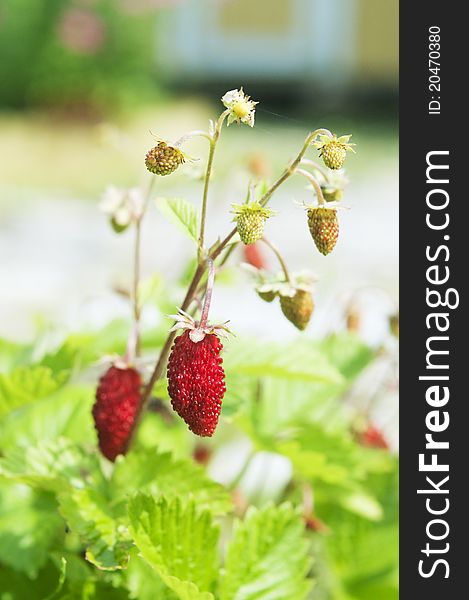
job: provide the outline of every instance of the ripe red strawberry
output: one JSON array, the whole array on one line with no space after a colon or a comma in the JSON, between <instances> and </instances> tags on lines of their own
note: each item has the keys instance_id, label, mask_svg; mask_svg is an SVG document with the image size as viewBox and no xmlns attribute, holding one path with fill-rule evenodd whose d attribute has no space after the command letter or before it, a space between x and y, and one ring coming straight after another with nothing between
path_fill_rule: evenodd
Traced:
<instances>
[{"instance_id":1,"label":"ripe red strawberry","mask_svg":"<svg viewBox=\"0 0 469 600\"><path fill-rule=\"evenodd\" d=\"M303 517L306 530L324 533L329 531L329 528L319 518L312 514L310 515L306 515Z\"/></svg>"},{"instance_id":2,"label":"ripe red strawberry","mask_svg":"<svg viewBox=\"0 0 469 600\"><path fill-rule=\"evenodd\" d=\"M99 441L99 446L103 455L113 462L119 454L125 454L138 413L141 394L141 378L139 372L130 367L121 368L116 366L111 366L101 378L96 391L96 401L92 410Z\"/></svg>"},{"instance_id":3,"label":"ripe red strawberry","mask_svg":"<svg viewBox=\"0 0 469 600\"><path fill-rule=\"evenodd\" d=\"M339 234L339 225L337 217L337 210L323 207L317 207L308 209L308 226L312 237L318 250L325 256L334 250Z\"/></svg>"},{"instance_id":4,"label":"ripe red strawberry","mask_svg":"<svg viewBox=\"0 0 469 600\"><path fill-rule=\"evenodd\" d=\"M206 466L209 462L212 455L212 451L209 447L198 444L194 449L192 455L194 461L202 465Z\"/></svg>"},{"instance_id":5,"label":"ripe red strawberry","mask_svg":"<svg viewBox=\"0 0 469 600\"><path fill-rule=\"evenodd\" d=\"M199 341L193 341L190 335L191 331L185 330L175 341L168 362L168 390L173 408L183 419L187 424L192 432L200 436L209 437L213 435L217 425L223 397L226 391L224 371L222 365L223 360L219 355L223 347L216 333L208 333Z\"/></svg>"},{"instance_id":6,"label":"ripe red strawberry","mask_svg":"<svg viewBox=\"0 0 469 600\"><path fill-rule=\"evenodd\" d=\"M382 432L376 427L370 424L359 436L359 441L363 446L388 450L389 446Z\"/></svg>"},{"instance_id":7,"label":"ripe red strawberry","mask_svg":"<svg viewBox=\"0 0 469 600\"><path fill-rule=\"evenodd\" d=\"M258 269L267 269L267 264L265 258L260 248L260 243L256 242L256 243L249 245L243 245L243 249L244 259L247 263L253 266Z\"/></svg>"}]
</instances>

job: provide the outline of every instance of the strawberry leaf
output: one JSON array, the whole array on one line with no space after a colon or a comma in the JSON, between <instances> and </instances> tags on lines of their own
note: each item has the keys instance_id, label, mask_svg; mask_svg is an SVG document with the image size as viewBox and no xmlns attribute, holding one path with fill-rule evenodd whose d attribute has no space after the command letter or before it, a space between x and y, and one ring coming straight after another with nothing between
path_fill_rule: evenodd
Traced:
<instances>
[{"instance_id":1,"label":"strawberry leaf","mask_svg":"<svg viewBox=\"0 0 469 600\"><path fill-rule=\"evenodd\" d=\"M196 208L193 204L184 199L178 198L158 198L156 202L159 209L168 220L179 227L190 239L197 243L198 239L198 220Z\"/></svg>"},{"instance_id":2,"label":"strawberry leaf","mask_svg":"<svg viewBox=\"0 0 469 600\"><path fill-rule=\"evenodd\" d=\"M129 502L129 514L131 525L131 534L142 556L180 600L214 600L210 591L217 574L217 553L218 529L212 522L211 515L207 511L197 512L195 502L191 501L184 506L178 498L169 501L164 498L156 500L151 496L139 493Z\"/></svg>"},{"instance_id":3,"label":"strawberry leaf","mask_svg":"<svg viewBox=\"0 0 469 600\"><path fill-rule=\"evenodd\" d=\"M53 543L60 539L63 529L63 521L57 513L57 505L52 494L33 490L25 486L0 481L0 561L31 577L35 577L39 569L43 567L49 558L49 550Z\"/></svg>"},{"instance_id":4,"label":"strawberry leaf","mask_svg":"<svg viewBox=\"0 0 469 600\"><path fill-rule=\"evenodd\" d=\"M122 508L110 502L107 497L95 490L87 488L70 490L58 495L60 512L66 521L72 533L78 534L86 546L86 559L100 569L105 570L113 570L125 568L128 562L131 542L127 529L125 514Z\"/></svg>"},{"instance_id":5,"label":"strawberry leaf","mask_svg":"<svg viewBox=\"0 0 469 600\"><path fill-rule=\"evenodd\" d=\"M209 479L202 468L193 462L173 459L169 453L159 453L149 449L130 452L124 457L119 457L116 463L111 482L115 498L123 497L130 492L142 491L150 494L155 497L163 495L168 499L176 497L184 498L193 498L197 503L198 509L208 509L217 514L226 513L231 507L231 502L227 491L219 484Z\"/></svg>"},{"instance_id":6,"label":"strawberry leaf","mask_svg":"<svg viewBox=\"0 0 469 600\"><path fill-rule=\"evenodd\" d=\"M62 385L66 379L63 372L55 376L52 369L46 366L35 366L33 367L17 367L9 375L0 374L0 417L3 417L14 410L50 395Z\"/></svg>"},{"instance_id":7,"label":"strawberry leaf","mask_svg":"<svg viewBox=\"0 0 469 600\"><path fill-rule=\"evenodd\" d=\"M325 356L312 346L305 348L303 344L298 343L290 344L281 344L251 339L231 340L224 356L224 364L228 376L248 376L257 377L269 376L277 378L292 379L304 381L332 383L341 383L344 379L339 372L328 360Z\"/></svg>"},{"instance_id":8,"label":"strawberry leaf","mask_svg":"<svg viewBox=\"0 0 469 600\"><path fill-rule=\"evenodd\" d=\"M225 565L225 574L221 582L220 600L271 600L275 598L284 598L290 600L304 600L312 587L311 580L306 579L310 566L309 545L303 534L304 526L300 517L292 507L284 504L278 507L268 506L259 510L251 508L248 512L244 521L237 523L233 539L229 542Z\"/></svg>"}]
</instances>

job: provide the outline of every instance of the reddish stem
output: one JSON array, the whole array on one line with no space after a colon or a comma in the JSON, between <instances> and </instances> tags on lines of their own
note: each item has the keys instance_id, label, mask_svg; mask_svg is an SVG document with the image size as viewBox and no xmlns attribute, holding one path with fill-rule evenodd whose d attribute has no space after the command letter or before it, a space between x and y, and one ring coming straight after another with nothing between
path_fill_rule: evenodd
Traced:
<instances>
[{"instance_id":1,"label":"reddish stem","mask_svg":"<svg viewBox=\"0 0 469 600\"><path fill-rule=\"evenodd\" d=\"M214 282L215 272L213 260L210 257L207 261L208 273L208 277L207 281L205 297L200 320L199 328L203 330L206 327L208 319L208 315L210 307Z\"/></svg>"}]
</instances>

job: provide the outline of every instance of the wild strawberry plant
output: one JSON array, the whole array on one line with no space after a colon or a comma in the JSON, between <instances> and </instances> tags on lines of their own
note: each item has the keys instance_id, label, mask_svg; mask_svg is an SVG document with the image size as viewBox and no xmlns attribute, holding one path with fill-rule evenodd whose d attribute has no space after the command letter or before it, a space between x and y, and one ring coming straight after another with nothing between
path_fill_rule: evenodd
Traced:
<instances>
[{"instance_id":1,"label":"wild strawberry plant","mask_svg":"<svg viewBox=\"0 0 469 600\"><path fill-rule=\"evenodd\" d=\"M365 415L359 415L344 401L357 378L373 363L376 354L350 330L315 342L303 335L292 342L270 342L231 335L236 323L212 323L209 318L211 298L227 265L241 246L253 280L253 290L262 301L279 303L279 319L284 315L300 332L306 329L314 311L310 274L291 274L279 250L267 235L276 190L295 174L307 179L312 189L302 226L309 228L318 251L327 256L334 248L339 235L337 213L346 179L342 169L351 136L337 136L322 128L309 133L296 156L273 183L250 184L244 203L226 208L234 214L234 228L207 244L205 227L210 215L210 185L215 157L225 124L239 123L254 127L256 104L241 90L232 90L222 98L225 109L207 132L194 130L175 143L160 141L146 153L145 163L151 178L147 191L109 189L102 204L116 232L134 230L134 247L130 322L114 322L99 331L74 333L51 351L46 344L20 345L4 341L0 346L0 451L0 590L3 598L112 598L230 600L362 599L396 598L396 462L380 429ZM143 220L153 205L153 184L158 177L170 175L192 159L181 148L193 136L203 136L209 145L199 218L195 206L185 200L161 199L157 205L195 241L195 258L184 295L172 305L174 290L140 279L140 246ZM215 468L241 438L250 449L222 484ZM163 313L178 312L153 330L141 327L145 295L153 297ZM287 469L282 476L266 466L257 485L248 486L247 477L257 463L276 459ZM280 272L271 274L264 263L267 251L279 262ZM317 147L324 164L312 160Z\"/></svg>"}]
</instances>

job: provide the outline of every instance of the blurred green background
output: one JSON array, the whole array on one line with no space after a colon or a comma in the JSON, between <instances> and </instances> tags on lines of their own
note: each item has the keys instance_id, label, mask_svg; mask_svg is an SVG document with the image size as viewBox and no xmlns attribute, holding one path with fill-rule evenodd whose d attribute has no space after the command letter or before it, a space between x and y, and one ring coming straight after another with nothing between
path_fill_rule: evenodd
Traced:
<instances>
[{"instance_id":1,"label":"blurred green background","mask_svg":"<svg viewBox=\"0 0 469 600\"><path fill-rule=\"evenodd\" d=\"M355 209L342 217L351 223L344 229L342 255L337 256L337 268L344 270L344 290L353 264L356 287L381 284L395 300L397 296L397 1L377 3L372 0L259 0L105 0L3 0L0 8L0 248L3 258L0 274L4 283L0 301L0 332L21 339L32 334L36 313L63 317L64 299L74 300L86 290L126 274L128 265L95 207L106 185L133 186L145 182L143 156L154 140L150 132L174 141L189 130L202 128L221 111L219 99L227 89L243 86L259 102L256 128L248 132L232 126L217 158L216 173L220 188L213 191L213 202L238 201L244 185L226 174L238 170L246 179L254 167L273 178L297 149L307 131L318 126L353 134L360 151L347 162L352 181L346 199ZM197 160L183 172L159 183L158 193L184 194L199 202L200 191L187 175L202 168L206 150L204 143L190 142L186 151ZM288 185L284 195L288 204L308 198L300 178ZM173 271L167 263L157 260L153 249L143 269ZM102 270L88 265L91 248L102 257ZM296 261L308 243L306 234L297 241ZM329 278L320 259L314 266L320 277ZM297 227L299 216L291 210L291 227ZM74 265L74 281L67 265ZM228 220L214 222L228 227ZM368 239L359 233L368 230Z\"/></svg>"}]
</instances>

